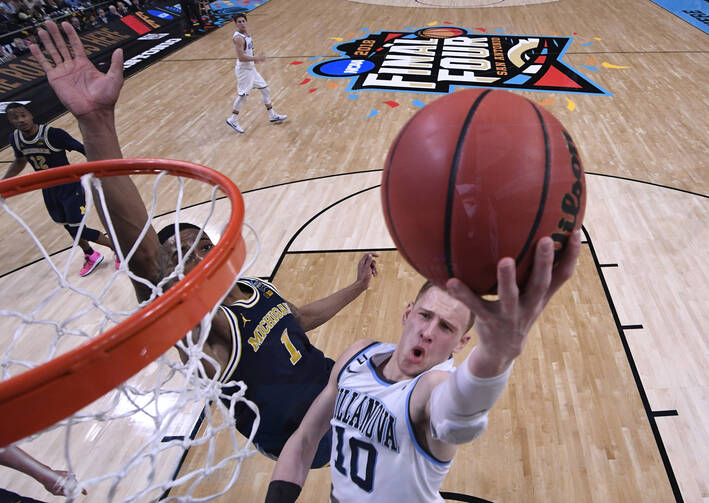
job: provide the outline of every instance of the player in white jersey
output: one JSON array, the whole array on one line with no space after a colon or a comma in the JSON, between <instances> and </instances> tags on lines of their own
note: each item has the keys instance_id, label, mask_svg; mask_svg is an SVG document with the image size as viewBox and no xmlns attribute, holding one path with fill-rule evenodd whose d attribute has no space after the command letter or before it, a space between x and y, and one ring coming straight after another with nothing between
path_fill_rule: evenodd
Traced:
<instances>
[{"instance_id":1,"label":"player in white jersey","mask_svg":"<svg viewBox=\"0 0 709 503\"><path fill-rule=\"evenodd\" d=\"M285 445L274 470L265 503L294 502L305 481L320 438L332 426L333 445L330 459L332 484L331 502L428 502L443 501L438 493L458 446L476 439L486 429L488 412L504 389L515 358L521 354L531 327L553 295L574 272L580 248L580 235L576 232L569 240L558 264L554 267L554 245L550 237L544 237L537 244L532 275L521 293L517 285L514 258L503 258L498 264L497 271L499 300L491 301L478 296L457 279L449 279L444 290L427 282L404 311L402 335L397 345L372 345L372 341L359 341L350 346L336 362L328 384L311 406L299 427ZM462 350L470 338L469 330L474 322L479 341L460 367L451 372L448 364L451 355Z\"/></svg>"},{"instance_id":2,"label":"player in white jersey","mask_svg":"<svg viewBox=\"0 0 709 503\"><path fill-rule=\"evenodd\" d=\"M268 112L270 122L275 123L284 121L288 115L277 114L272 107L270 93L267 83L256 69L254 63L266 61L264 56L254 56L253 43L247 28L247 19L245 13L239 13L232 16L237 28L232 38L237 54L237 59L235 67L235 72L237 80L237 97L233 105L232 114L225 122L238 133L244 133L244 129L239 125L238 115L251 89L259 89L265 106Z\"/></svg>"}]
</instances>

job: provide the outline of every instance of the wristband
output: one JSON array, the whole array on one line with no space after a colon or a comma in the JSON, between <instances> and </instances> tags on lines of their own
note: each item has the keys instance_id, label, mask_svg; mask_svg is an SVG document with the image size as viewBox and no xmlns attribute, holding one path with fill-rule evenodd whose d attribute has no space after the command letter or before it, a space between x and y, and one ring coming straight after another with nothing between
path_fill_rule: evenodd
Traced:
<instances>
[{"instance_id":1,"label":"wristband","mask_svg":"<svg viewBox=\"0 0 709 503\"><path fill-rule=\"evenodd\" d=\"M270 482L264 503L292 503L296 501L301 491L301 487L294 483L281 480L274 480Z\"/></svg>"}]
</instances>

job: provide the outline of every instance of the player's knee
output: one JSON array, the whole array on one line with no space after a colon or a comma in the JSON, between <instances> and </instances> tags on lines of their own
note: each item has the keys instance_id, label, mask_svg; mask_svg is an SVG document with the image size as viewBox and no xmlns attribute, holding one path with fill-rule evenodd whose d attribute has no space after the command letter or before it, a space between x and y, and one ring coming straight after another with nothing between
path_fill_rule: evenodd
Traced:
<instances>
[{"instance_id":1,"label":"player's knee","mask_svg":"<svg viewBox=\"0 0 709 503\"><path fill-rule=\"evenodd\" d=\"M237 112L238 112L245 102L248 96L248 93L242 95L241 94L239 95L238 96L233 105L233 110Z\"/></svg>"},{"instance_id":2,"label":"player's knee","mask_svg":"<svg viewBox=\"0 0 709 503\"><path fill-rule=\"evenodd\" d=\"M72 225L65 224L64 227L71 236L72 238L76 238L76 236L78 232L78 226L70 226Z\"/></svg>"},{"instance_id":3,"label":"player's knee","mask_svg":"<svg viewBox=\"0 0 709 503\"><path fill-rule=\"evenodd\" d=\"M261 93L263 102L267 105L271 103L271 99L270 92L268 86L259 89Z\"/></svg>"},{"instance_id":4,"label":"player's knee","mask_svg":"<svg viewBox=\"0 0 709 503\"><path fill-rule=\"evenodd\" d=\"M100 233L98 230L86 227L85 227L80 235L80 239L84 239L88 241L95 242L99 239ZM78 233L79 229L79 225L75 225L65 224L64 227L71 236L71 237L75 239Z\"/></svg>"}]
</instances>

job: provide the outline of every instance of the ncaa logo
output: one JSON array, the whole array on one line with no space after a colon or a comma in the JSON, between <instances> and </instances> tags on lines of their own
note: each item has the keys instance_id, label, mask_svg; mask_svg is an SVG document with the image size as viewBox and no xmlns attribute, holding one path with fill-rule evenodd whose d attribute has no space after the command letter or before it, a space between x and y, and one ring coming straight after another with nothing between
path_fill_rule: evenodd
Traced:
<instances>
[{"instance_id":1,"label":"ncaa logo","mask_svg":"<svg viewBox=\"0 0 709 503\"><path fill-rule=\"evenodd\" d=\"M151 9L147 11L147 12L152 15L159 18L164 19L173 19L173 16L168 13Z\"/></svg>"},{"instance_id":2,"label":"ncaa logo","mask_svg":"<svg viewBox=\"0 0 709 503\"><path fill-rule=\"evenodd\" d=\"M321 72L331 76L353 76L368 72L374 68L375 64L371 61L363 59L348 59L350 58L331 61L326 63L319 68Z\"/></svg>"}]
</instances>

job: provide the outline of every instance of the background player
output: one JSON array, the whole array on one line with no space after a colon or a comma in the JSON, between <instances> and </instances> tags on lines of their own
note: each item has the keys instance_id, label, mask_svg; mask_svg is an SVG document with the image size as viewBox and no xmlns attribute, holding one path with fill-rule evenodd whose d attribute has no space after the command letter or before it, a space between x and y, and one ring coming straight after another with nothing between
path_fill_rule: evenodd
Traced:
<instances>
[{"instance_id":1,"label":"background player","mask_svg":"<svg viewBox=\"0 0 709 503\"><path fill-rule=\"evenodd\" d=\"M86 155L83 145L64 130L35 123L33 115L26 106L18 103L9 103L5 111L11 126L16 128L8 139L14 151L15 157L2 179L15 176L23 170L29 161L35 171L68 165L67 151L77 151ZM85 195L80 181L42 189L45 205L51 218L56 222L63 225L72 237L76 238L85 209ZM80 276L85 276L91 273L103 259L103 255L93 249L88 242L94 242L113 249L111 241L99 231L85 226L78 242L84 253L84 264L80 270ZM116 269L120 266L116 255L115 261Z\"/></svg>"},{"instance_id":2,"label":"background player","mask_svg":"<svg viewBox=\"0 0 709 503\"><path fill-rule=\"evenodd\" d=\"M262 425L256 438L260 448L267 454L275 456L300 421L308 406L328 382L332 361L311 345L304 333L324 323L368 288L372 276L376 275L375 254L365 254L358 263L356 280L350 285L320 300L298 308L284 300L270 283L251 278L239 282L227 296L214 318L202 352L219 363L221 380L244 378L251 398L260 408ZM114 108L122 85L122 50L113 52L110 70L105 74L99 72L87 58L80 40L69 23L62 24L75 56L71 55L55 23L47 21L46 26L52 38L43 29L38 33L55 65L50 64L35 44L30 49L42 66L54 91L69 111L77 117L89 160L114 159L122 157L115 128ZM130 261L131 272L156 284L176 266L179 246L184 255L197 240L193 254L185 260L185 275L212 249L212 241L194 225L183 224L176 235L172 225L156 233L151 225ZM148 217L136 186L128 176L102 178L107 211L111 216L119 246L126 250L131 248L139 236ZM141 302L151 298L152 289L141 282L133 281L136 295ZM320 452L324 464L329 456L329 438L325 437ZM205 370L210 376L216 374L214 366L205 358ZM236 359L241 345L241 360ZM183 341L189 346L189 335Z\"/></svg>"},{"instance_id":3,"label":"background player","mask_svg":"<svg viewBox=\"0 0 709 503\"><path fill-rule=\"evenodd\" d=\"M280 122L285 120L288 116L277 114L272 107L270 93L267 83L256 69L254 63L266 61L265 56L254 56L254 46L247 27L247 18L243 12L232 16L237 28L234 34L232 40L236 50L237 58L235 69L237 80L237 98L233 105L232 114L226 121L228 125L238 133L244 133L244 129L238 124L238 115L251 89L255 88L261 91L263 101L268 112L270 122Z\"/></svg>"}]
</instances>

